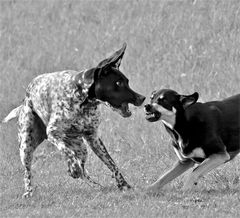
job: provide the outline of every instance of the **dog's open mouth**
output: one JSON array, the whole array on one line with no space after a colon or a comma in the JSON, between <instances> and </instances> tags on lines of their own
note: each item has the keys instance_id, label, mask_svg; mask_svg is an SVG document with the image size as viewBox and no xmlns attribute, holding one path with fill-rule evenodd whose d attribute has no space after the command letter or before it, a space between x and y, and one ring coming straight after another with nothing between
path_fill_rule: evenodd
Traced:
<instances>
[{"instance_id":1,"label":"dog's open mouth","mask_svg":"<svg viewBox=\"0 0 240 218\"><path fill-rule=\"evenodd\" d=\"M146 112L146 114L145 118L150 122L154 122L159 120L161 116L161 113L157 111L153 111L155 112Z\"/></svg>"},{"instance_id":2,"label":"dog's open mouth","mask_svg":"<svg viewBox=\"0 0 240 218\"><path fill-rule=\"evenodd\" d=\"M129 109L128 103L124 102L125 103L122 103L121 107L118 109L121 116L126 117L130 117L132 114L130 110Z\"/></svg>"},{"instance_id":3,"label":"dog's open mouth","mask_svg":"<svg viewBox=\"0 0 240 218\"><path fill-rule=\"evenodd\" d=\"M112 109L112 110L117 112L118 113L123 117L126 118L126 117L130 117L132 114L130 110L129 109L128 103L126 102L123 103L119 106L121 107L115 107L113 106L109 103L106 104Z\"/></svg>"}]
</instances>

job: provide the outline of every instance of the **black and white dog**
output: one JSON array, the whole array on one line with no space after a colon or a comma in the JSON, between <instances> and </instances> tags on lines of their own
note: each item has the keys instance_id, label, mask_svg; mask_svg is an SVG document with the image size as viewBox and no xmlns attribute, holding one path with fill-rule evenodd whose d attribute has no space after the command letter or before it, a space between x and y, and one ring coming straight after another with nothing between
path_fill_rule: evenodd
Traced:
<instances>
[{"instance_id":1,"label":"black and white dog","mask_svg":"<svg viewBox=\"0 0 240 218\"><path fill-rule=\"evenodd\" d=\"M197 163L197 167L193 169L183 188L185 190L189 190L193 185L197 183L198 179L202 176L218 166L227 162L234 158L240 152L240 94L228 98L221 101L214 101L203 103L197 102L199 94L195 92L191 95L180 95L175 91L167 89L163 89L152 94L150 104L145 105L146 117L147 121L154 122L160 120L162 121L167 131L172 136L173 147L179 159L175 166L161 177L154 183L147 188L148 192L156 193L162 187L192 167Z\"/></svg>"},{"instance_id":2,"label":"black and white dog","mask_svg":"<svg viewBox=\"0 0 240 218\"><path fill-rule=\"evenodd\" d=\"M79 178L96 184L88 175L85 169L85 164L88 156L87 145L89 145L93 151L112 172L115 179L120 190L129 189L130 185L126 181L98 135L98 128L101 121L99 107L100 103L105 103L118 113L123 117L131 117L131 112L128 105L132 104L139 107L146 98L132 90L129 86L129 80L119 69L127 44L124 42L122 48L113 53L110 57L104 59L96 66L80 72L71 70L42 74L33 79L28 86L24 100L21 105L11 111L7 117L2 121L6 123L14 118L18 117L19 129L19 141L20 157L25 170L24 176L25 190L23 197L28 197L32 196L33 190L31 164L35 149L46 139L66 155L67 159L69 175L74 178Z\"/></svg>"}]
</instances>

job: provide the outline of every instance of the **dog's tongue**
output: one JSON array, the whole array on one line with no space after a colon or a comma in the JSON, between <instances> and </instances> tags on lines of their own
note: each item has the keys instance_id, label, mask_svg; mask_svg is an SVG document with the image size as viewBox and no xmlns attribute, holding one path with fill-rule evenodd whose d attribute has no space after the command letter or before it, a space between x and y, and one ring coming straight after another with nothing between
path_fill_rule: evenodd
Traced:
<instances>
[{"instance_id":1,"label":"dog's tongue","mask_svg":"<svg viewBox=\"0 0 240 218\"><path fill-rule=\"evenodd\" d=\"M131 111L129 110L128 103L123 103L121 106L122 115L125 117L127 117L131 116Z\"/></svg>"},{"instance_id":2,"label":"dog's tongue","mask_svg":"<svg viewBox=\"0 0 240 218\"><path fill-rule=\"evenodd\" d=\"M147 120L154 119L155 118L155 114L153 113L149 114L145 114L147 115L145 116Z\"/></svg>"}]
</instances>

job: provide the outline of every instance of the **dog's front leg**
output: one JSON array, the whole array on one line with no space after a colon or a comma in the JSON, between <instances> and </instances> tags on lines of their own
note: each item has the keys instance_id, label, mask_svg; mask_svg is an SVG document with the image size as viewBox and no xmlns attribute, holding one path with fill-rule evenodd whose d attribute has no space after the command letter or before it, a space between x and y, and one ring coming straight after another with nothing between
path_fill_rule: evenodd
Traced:
<instances>
[{"instance_id":1,"label":"dog's front leg","mask_svg":"<svg viewBox=\"0 0 240 218\"><path fill-rule=\"evenodd\" d=\"M131 187L126 181L120 172L117 166L109 154L105 146L100 138L99 138L94 134L92 135L90 135L84 136L87 141L89 144L89 145L94 152L104 163L113 173L113 178L114 176L117 182L117 185L120 190L127 189L131 188Z\"/></svg>"},{"instance_id":2,"label":"dog's front leg","mask_svg":"<svg viewBox=\"0 0 240 218\"><path fill-rule=\"evenodd\" d=\"M227 152L223 152L225 153L214 154L205 159L200 165L195 168L189 176L183 188L184 191L190 190L199 178L200 177L209 172L213 169L228 161L230 158L229 154Z\"/></svg>"},{"instance_id":3,"label":"dog's front leg","mask_svg":"<svg viewBox=\"0 0 240 218\"><path fill-rule=\"evenodd\" d=\"M191 160L187 160L183 162L178 161L171 170L170 170L163 175L155 182L149 186L147 188L147 192L150 193L156 193L165 185L170 182L174 179L176 178L186 171L190 168L194 166L194 162Z\"/></svg>"}]
</instances>

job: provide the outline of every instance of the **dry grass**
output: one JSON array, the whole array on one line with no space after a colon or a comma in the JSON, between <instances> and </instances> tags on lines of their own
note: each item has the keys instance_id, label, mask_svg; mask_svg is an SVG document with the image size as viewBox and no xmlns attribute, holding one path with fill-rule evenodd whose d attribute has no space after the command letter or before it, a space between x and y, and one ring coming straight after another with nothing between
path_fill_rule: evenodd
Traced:
<instances>
[{"instance_id":1,"label":"dry grass","mask_svg":"<svg viewBox=\"0 0 240 218\"><path fill-rule=\"evenodd\" d=\"M93 66L120 46L125 41L129 44L122 65L122 71L129 77L131 86L136 90L148 97L155 88L170 87L182 93L199 92L203 100L218 99L240 92L240 4L238 0L227 0L137 1L108 1L16 0L1 0L0 5L0 119L19 103L24 96L26 86L34 76L42 73L66 69L80 70ZM99 132L110 153L121 169L129 182L136 187L136 191L121 193L114 189L114 181L110 175L110 171L90 152L87 168L90 174L107 188L103 190L93 189L80 181L67 177L66 164L56 150L45 143L36 151L33 166L35 190L34 197L28 200L22 200L23 186L23 172L18 153L16 122L0 126L0 214L4 217L168 217L240 217L239 200L239 158L214 171L201 180L193 193L187 194L181 192L183 176L166 186L158 197L150 197L143 194L140 189L155 180L160 174L171 166L176 159L169 145L169 137L165 132L160 123L150 124L145 121L143 109L135 110L131 119L124 119L104 106L101 108L104 118ZM50 156L47 152L54 152Z\"/></svg>"}]
</instances>

